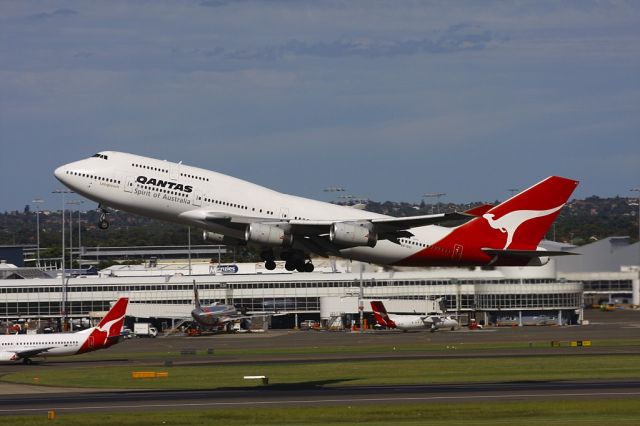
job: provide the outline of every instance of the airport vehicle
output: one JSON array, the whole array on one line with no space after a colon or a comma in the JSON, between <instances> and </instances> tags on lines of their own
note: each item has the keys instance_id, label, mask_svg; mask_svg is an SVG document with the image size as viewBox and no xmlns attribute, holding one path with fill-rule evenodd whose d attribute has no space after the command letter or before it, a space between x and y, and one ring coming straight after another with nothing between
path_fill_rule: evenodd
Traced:
<instances>
[{"instance_id":1,"label":"airport vehicle","mask_svg":"<svg viewBox=\"0 0 640 426\"><path fill-rule=\"evenodd\" d=\"M157 329L149 323L134 323L133 334L137 337L151 337L155 338L158 333Z\"/></svg>"},{"instance_id":2,"label":"airport vehicle","mask_svg":"<svg viewBox=\"0 0 640 426\"><path fill-rule=\"evenodd\" d=\"M89 158L63 165L55 170L55 176L65 185L77 193L99 203L102 213L99 226L104 229L108 228L108 207L203 229L207 240L229 245L253 244L259 247L267 270L275 269L277 255L285 262L285 268L290 271L311 272L314 268L309 255L334 256L384 265L415 266L520 266L545 264L549 256L569 254L562 251L547 251L537 246L578 184L575 180L554 176L549 177L496 206L485 206L471 211L407 217L393 217L281 193L226 175L182 164L114 151L103 151ZM466 219L466 223L453 227L441 226L445 222Z\"/></svg>"},{"instance_id":3,"label":"airport vehicle","mask_svg":"<svg viewBox=\"0 0 640 426\"><path fill-rule=\"evenodd\" d=\"M389 314L386 309L382 301L371 301L371 306L376 320L378 324L392 329L398 329L406 332L412 330L428 329L433 332L439 329L454 329L458 326L458 322L453 318L449 316L431 315L417 315L419 314L409 315Z\"/></svg>"},{"instance_id":4,"label":"airport vehicle","mask_svg":"<svg viewBox=\"0 0 640 426\"><path fill-rule=\"evenodd\" d=\"M129 298L120 298L97 326L73 333L60 333L16 335L8 335L0 336L0 361L4 362L21 360L26 364L32 364L31 358L39 356L63 356L80 354L106 348L118 343L123 325Z\"/></svg>"},{"instance_id":5,"label":"airport vehicle","mask_svg":"<svg viewBox=\"0 0 640 426\"><path fill-rule=\"evenodd\" d=\"M247 315L238 311L234 305L218 303L217 302L207 306L202 306L200 301L196 282L194 279L193 284L195 308L191 312L191 316L200 327L207 329L217 329L224 328L228 331L234 330L234 324L239 322L240 329L249 330L251 326L251 319L257 317L273 316L273 314Z\"/></svg>"}]
</instances>

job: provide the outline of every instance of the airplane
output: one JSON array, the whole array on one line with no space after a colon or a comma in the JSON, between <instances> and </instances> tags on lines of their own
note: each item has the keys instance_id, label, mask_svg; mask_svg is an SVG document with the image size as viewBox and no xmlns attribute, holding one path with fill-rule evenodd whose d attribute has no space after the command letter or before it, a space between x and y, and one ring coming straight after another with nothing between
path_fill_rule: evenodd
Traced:
<instances>
[{"instance_id":1,"label":"airplane","mask_svg":"<svg viewBox=\"0 0 640 426\"><path fill-rule=\"evenodd\" d=\"M458 326L458 322L453 318L449 316L427 315L410 315L388 314L382 301L371 301L371 306L377 323L388 328L401 330L405 332L411 330L430 329L431 332L435 332L438 329L444 329L449 328L452 330Z\"/></svg>"},{"instance_id":2,"label":"airplane","mask_svg":"<svg viewBox=\"0 0 640 426\"><path fill-rule=\"evenodd\" d=\"M247 330L251 328L251 319L255 317L273 316L274 314L247 315L243 313L239 313L234 305L217 303L207 306L202 306L200 301L196 282L194 279L193 283L195 308L191 312L192 318L202 327L208 329L216 329L225 327L228 331L234 321L241 321L241 327Z\"/></svg>"},{"instance_id":3,"label":"airplane","mask_svg":"<svg viewBox=\"0 0 640 426\"><path fill-rule=\"evenodd\" d=\"M220 173L178 163L114 151L103 151L85 159L63 165L53 173L69 189L98 203L102 212L99 225L103 229L109 228L107 214L111 208L202 229L206 240L228 245L253 245L258 247L267 270L275 269L277 256L284 261L287 271L312 272L311 254L338 257L389 266L510 266L543 265L553 256L572 254L562 251L546 251L538 245L579 182L558 176L551 176L496 206L485 205L468 211L406 217L394 217L282 193ZM445 221L468 219L466 223L453 227L441 226Z\"/></svg>"},{"instance_id":4,"label":"airplane","mask_svg":"<svg viewBox=\"0 0 640 426\"><path fill-rule=\"evenodd\" d=\"M97 326L73 333L60 333L29 335L23 335L17 334L0 336L0 362L13 362L21 360L25 364L32 364L31 358L41 356L64 356L81 354L109 347L118 343L123 325L129 298L120 298L113 306Z\"/></svg>"}]
</instances>

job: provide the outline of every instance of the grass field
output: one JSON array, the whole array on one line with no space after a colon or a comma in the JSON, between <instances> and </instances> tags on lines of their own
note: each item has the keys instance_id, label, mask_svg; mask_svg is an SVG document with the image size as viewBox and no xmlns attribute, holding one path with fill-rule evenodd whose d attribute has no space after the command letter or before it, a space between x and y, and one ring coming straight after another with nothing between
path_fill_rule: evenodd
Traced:
<instances>
[{"instance_id":1,"label":"grass field","mask_svg":"<svg viewBox=\"0 0 640 426\"><path fill-rule=\"evenodd\" d=\"M513 425L523 426L532 425L602 425L606 424L627 425L636 425L640 423L640 405L637 400L613 399L608 400L555 401L539 401L443 404L366 405L327 407L304 407L231 409L137 412L117 414L72 414L58 413L55 421L47 420L46 410L39 415L0 417L0 424L16 426L49 425L58 423L67 426L87 426L109 424L144 426L168 425L219 424L227 426L246 425L336 425L364 424L371 426L404 425Z\"/></svg>"},{"instance_id":2,"label":"grass field","mask_svg":"<svg viewBox=\"0 0 640 426\"><path fill-rule=\"evenodd\" d=\"M483 358L462 361L457 359L373 361L359 361L270 364L253 363L245 365L206 365L163 367L147 367L115 366L95 368L73 367L58 369L35 367L3 376L1 380L11 382L73 387L145 389L203 389L256 386L243 380L243 375L267 375L271 385L284 384L315 384L335 386L354 385L422 384L443 383L482 382L600 379L627 379L640 378L640 366L639 357L634 355L599 355L587 356L571 355L551 358L542 356L491 359ZM147 379L131 379L132 371L168 371L169 378Z\"/></svg>"},{"instance_id":3,"label":"grass field","mask_svg":"<svg viewBox=\"0 0 640 426\"><path fill-rule=\"evenodd\" d=\"M209 355L205 349L197 351L196 356L204 358L214 358L218 356L230 356L254 359L264 355L285 356L289 355L328 354L342 354L355 355L359 353L397 353L420 352L438 353L475 352L481 355L482 351L499 350L520 350L524 353L534 353L539 349L550 349L550 342L528 342L514 341L514 342L450 343L420 343L389 345L372 344L286 347L222 349L215 348L215 356ZM125 357L130 360L160 360L172 358L179 358L182 347L175 347L163 352L157 351L127 352ZM636 347L640 346L640 339L617 339L592 341L592 348L613 348ZM99 351L78 356L57 358L60 360L68 359L70 362L95 359L123 359L123 354L117 351ZM125 341L118 347L124 349L128 342ZM190 347L189 341L185 341L181 346ZM567 342L562 342L564 346L569 346ZM214 341L211 346L216 346Z\"/></svg>"}]
</instances>

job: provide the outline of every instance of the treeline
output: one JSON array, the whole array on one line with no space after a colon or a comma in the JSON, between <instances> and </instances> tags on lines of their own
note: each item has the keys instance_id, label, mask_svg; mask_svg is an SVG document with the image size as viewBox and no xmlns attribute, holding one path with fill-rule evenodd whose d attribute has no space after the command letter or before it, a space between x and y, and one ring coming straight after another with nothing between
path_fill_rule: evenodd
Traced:
<instances>
[{"instance_id":1,"label":"treeline","mask_svg":"<svg viewBox=\"0 0 640 426\"><path fill-rule=\"evenodd\" d=\"M638 207L635 199L591 197L583 200L573 200L564 208L547 236L548 239L579 245L611 236L631 236L634 241L638 238L638 226L637 217ZM80 223L81 245L86 247L187 245L189 230L186 226L154 220L123 212L115 212L109 215L111 225L108 230L98 229L99 212L95 211L80 212ZM36 213L28 206L22 211L5 212L0 215L0 245L36 245ZM423 203L419 204L369 201L366 206L366 210L396 216L404 216L430 214L438 212L463 211L481 203L459 204L443 203L436 205ZM59 256L61 241L61 211L51 212L40 212L40 247L49 249L51 257ZM78 211L71 212L67 211L65 219L66 227L65 237L68 242L70 222L72 227L73 246L78 246ZM205 244L200 230L191 228L191 241L193 245ZM243 256L253 257L252 252L245 252Z\"/></svg>"}]
</instances>

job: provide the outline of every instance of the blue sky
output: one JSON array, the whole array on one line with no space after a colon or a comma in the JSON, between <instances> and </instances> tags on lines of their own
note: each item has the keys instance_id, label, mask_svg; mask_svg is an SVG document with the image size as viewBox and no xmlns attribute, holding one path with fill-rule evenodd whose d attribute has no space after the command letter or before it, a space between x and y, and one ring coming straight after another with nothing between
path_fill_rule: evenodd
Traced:
<instances>
[{"instance_id":1,"label":"blue sky","mask_svg":"<svg viewBox=\"0 0 640 426\"><path fill-rule=\"evenodd\" d=\"M46 199L45 208L59 209L60 200L49 192L61 187L51 173L57 166L105 150L117 150L177 161L234 175L284 192L327 200L324 187L341 185L352 195L378 200L419 201L425 192L446 192L445 202L491 201L509 196L508 188L525 188L554 173L582 181L575 197L630 195L629 189L640 186L640 2L630 1L286 1L218 1L9 1L0 4L0 211L21 209L37 196Z\"/></svg>"}]
</instances>

